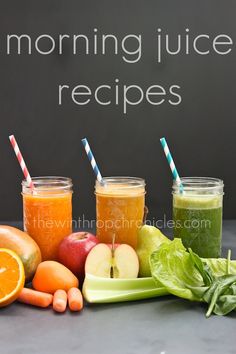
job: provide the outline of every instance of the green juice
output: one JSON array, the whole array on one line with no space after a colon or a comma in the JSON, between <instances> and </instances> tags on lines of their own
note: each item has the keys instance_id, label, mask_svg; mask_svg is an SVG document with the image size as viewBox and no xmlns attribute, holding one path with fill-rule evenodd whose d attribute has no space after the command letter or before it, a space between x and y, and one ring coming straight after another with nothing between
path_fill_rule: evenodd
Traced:
<instances>
[{"instance_id":1,"label":"green juice","mask_svg":"<svg viewBox=\"0 0 236 354\"><path fill-rule=\"evenodd\" d=\"M181 238L183 243L186 248L190 248L201 257L206 258L217 258L221 256L222 225L222 195L200 196L196 196L184 194L173 194L173 209L174 231L174 238Z\"/></svg>"}]
</instances>

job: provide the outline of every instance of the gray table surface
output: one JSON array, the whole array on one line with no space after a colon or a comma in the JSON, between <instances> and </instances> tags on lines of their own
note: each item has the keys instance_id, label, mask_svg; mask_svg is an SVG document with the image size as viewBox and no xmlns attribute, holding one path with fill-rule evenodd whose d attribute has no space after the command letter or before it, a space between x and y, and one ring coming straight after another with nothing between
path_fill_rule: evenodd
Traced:
<instances>
[{"instance_id":1,"label":"gray table surface","mask_svg":"<svg viewBox=\"0 0 236 354\"><path fill-rule=\"evenodd\" d=\"M205 318L205 306L193 303L172 297L165 297L144 301L98 305L87 305L81 313L72 313L68 311L64 314L56 314L50 309L40 309L17 303L0 310L0 354L59 353L67 354L74 353L91 354L95 353L108 354L173 354L196 354L208 353L221 354L236 353L235 337L236 329L236 313L224 317L214 316L208 319ZM223 233L223 254L228 248L232 249L232 258L236 258L236 221L225 221Z\"/></svg>"}]
</instances>

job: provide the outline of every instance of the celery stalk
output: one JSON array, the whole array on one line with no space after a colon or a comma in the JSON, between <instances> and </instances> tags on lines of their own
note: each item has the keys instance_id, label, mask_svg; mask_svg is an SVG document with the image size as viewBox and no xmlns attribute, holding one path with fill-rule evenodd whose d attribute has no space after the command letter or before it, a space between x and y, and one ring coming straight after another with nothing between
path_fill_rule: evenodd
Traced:
<instances>
[{"instance_id":1,"label":"celery stalk","mask_svg":"<svg viewBox=\"0 0 236 354\"><path fill-rule=\"evenodd\" d=\"M159 296L167 295L169 293L162 287L157 287L157 285L152 277L145 278L127 279L120 279L104 278L95 276L90 274L86 274L85 280L83 286L83 295L87 302L92 303L103 303L116 302L131 301L151 298Z\"/></svg>"}]
</instances>

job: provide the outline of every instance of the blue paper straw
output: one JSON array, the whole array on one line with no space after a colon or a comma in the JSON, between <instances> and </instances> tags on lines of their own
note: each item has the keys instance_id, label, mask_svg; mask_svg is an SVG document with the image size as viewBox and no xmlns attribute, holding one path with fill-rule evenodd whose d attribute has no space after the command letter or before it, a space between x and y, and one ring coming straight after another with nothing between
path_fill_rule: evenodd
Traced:
<instances>
[{"instance_id":1,"label":"blue paper straw","mask_svg":"<svg viewBox=\"0 0 236 354\"><path fill-rule=\"evenodd\" d=\"M82 140L82 144L83 144L89 160L90 162L96 177L99 183L103 184L103 179L98 167L88 142L86 138L85 138L83 139Z\"/></svg>"},{"instance_id":2,"label":"blue paper straw","mask_svg":"<svg viewBox=\"0 0 236 354\"><path fill-rule=\"evenodd\" d=\"M173 177L176 182L180 187L181 192L183 192L183 185L180 178L174 162L171 154L169 149L165 138L164 137L160 139L161 144L163 148L165 154L169 165L173 175Z\"/></svg>"}]
</instances>

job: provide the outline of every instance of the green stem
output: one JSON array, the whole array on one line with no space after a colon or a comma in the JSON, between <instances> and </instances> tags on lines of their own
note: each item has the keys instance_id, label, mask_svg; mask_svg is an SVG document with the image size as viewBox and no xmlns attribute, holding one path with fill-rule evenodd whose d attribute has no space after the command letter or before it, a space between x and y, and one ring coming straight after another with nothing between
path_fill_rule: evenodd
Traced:
<instances>
[{"instance_id":1,"label":"green stem","mask_svg":"<svg viewBox=\"0 0 236 354\"><path fill-rule=\"evenodd\" d=\"M230 274L230 268L231 254L231 249L228 250L227 259L227 266L226 273L229 274Z\"/></svg>"},{"instance_id":2,"label":"green stem","mask_svg":"<svg viewBox=\"0 0 236 354\"><path fill-rule=\"evenodd\" d=\"M209 318L212 313L217 300L218 294L219 293L215 292L212 297L210 304L210 305L206 314L206 317Z\"/></svg>"}]
</instances>

